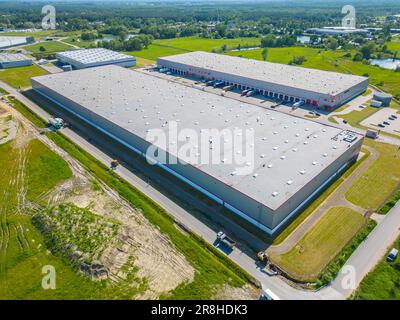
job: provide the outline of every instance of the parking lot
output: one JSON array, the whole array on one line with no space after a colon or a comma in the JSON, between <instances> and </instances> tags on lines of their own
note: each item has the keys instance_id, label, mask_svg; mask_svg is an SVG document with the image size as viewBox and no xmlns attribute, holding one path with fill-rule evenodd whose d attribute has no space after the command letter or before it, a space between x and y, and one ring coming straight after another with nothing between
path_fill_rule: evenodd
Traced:
<instances>
[{"instance_id":1,"label":"parking lot","mask_svg":"<svg viewBox=\"0 0 400 320\"><path fill-rule=\"evenodd\" d=\"M372 128L376 130L379 130L400 136L400 115L396 109L390 108L383 108L361 122L361 125ZM391 118L392 114L398 118Z\"/></svg>"}]
</instances>

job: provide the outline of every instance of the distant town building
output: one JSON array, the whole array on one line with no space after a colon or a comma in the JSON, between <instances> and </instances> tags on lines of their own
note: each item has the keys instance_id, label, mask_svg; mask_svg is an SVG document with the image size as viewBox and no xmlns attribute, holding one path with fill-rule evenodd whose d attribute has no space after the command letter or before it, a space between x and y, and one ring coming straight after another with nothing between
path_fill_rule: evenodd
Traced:
<instances>
[{"instance_id":1,"label":"distant town building","mask_svg":"<svg viewBox=\"0 0 400 320\"><path fill-rule=\"evenodd\" d=\"M91 49L87 49L75 50L57 53L56 57L60 63L70 65L75 69L81 69L99 66L112 64L117 65L124 67L131 67L135 65L136 61L135 57L117 52L110 50L102 48L95 48Z\"/></svg>"}]
</instances>

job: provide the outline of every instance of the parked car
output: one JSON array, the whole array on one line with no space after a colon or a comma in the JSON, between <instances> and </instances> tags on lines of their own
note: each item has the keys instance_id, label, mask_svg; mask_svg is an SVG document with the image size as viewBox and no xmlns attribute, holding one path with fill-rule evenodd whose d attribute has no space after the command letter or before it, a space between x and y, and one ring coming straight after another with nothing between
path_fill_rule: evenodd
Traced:
<instances>
[{"instance_id":1,"label":"parked car","mask_svg":"<svg viewBox=\"0 0 400 320\"><path fill-rule=\"evenodd\" d=\"M383 128L385 127L385 125L381 123L377 125L380 127Z\"/></svg>"},{"instance_id":2,"label":"parked car","mask_svg":"<svg viewBox=\"0 0 400 320\"><path fill-rule=\"evenodd\" d=\"M348 123L348 121L344 119L343 118L343 123L346 124Z\"/></svg>"},{"instance_id":3,"label":"parked car","mask_svg":"<svg viewBox=\"0 0 400 320\"><path fill-rule=\"evenodd\" d=\"M393 248L390 252L388 256L387 255L387 260L391 262L395 261L397 257L398 254L398 250L395 248Z\"/></svg>"},{"instance_id":4,"label":"parked car","mask_svg":"<svg viewBox=\"0 0 400 320\"><path fill-rule=\"evenodd\" d=\"M392 118L397 119L399 117L397 116L393 114L394 115L391 115Z\"/></svg>"},{"instance_id":5,"label":"parked car","mask_svg":"<svg viewBox=\"0 0 400 320\"><path fill-rule=\"evenodd\" d=\"M385 125L389 125L391 124L387 121L383 121L383 124Z\"/></svg>"}]
</instances>

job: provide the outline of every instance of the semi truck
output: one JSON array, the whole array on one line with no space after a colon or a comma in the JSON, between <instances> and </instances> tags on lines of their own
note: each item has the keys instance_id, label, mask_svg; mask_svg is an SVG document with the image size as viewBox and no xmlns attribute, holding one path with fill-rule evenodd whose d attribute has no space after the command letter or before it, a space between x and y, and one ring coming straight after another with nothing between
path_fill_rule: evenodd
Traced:
<instances>
[{"instance_id":1,"label":"semi truck","mask_svg":"<svg viewBox=\"0 0 400 320\"><path fill-rule=\"evenodd\" d=\"M217 233L217 238L219 242L232 249L236 244L236 242L232 239L227 236L223 231L221 231Z\"/></svg>"}]
</instances>

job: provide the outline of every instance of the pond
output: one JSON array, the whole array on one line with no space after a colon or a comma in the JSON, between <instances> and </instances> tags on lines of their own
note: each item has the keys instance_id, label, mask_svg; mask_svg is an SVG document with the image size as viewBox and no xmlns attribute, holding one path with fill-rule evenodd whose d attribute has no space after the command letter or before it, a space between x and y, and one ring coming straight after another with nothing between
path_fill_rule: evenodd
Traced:
<instances>
[{"instance_id":1,"label":"pond","mask_svg":"<svg viewBox=\"0 0 400 320\"><path fill-rule=\"evenodd\" d=\"M400 60L398 59L371 59L370 61L371 65L375 65L385 69L394 70L398 67L400 67Z\"/></svg>"}]
</instances>

